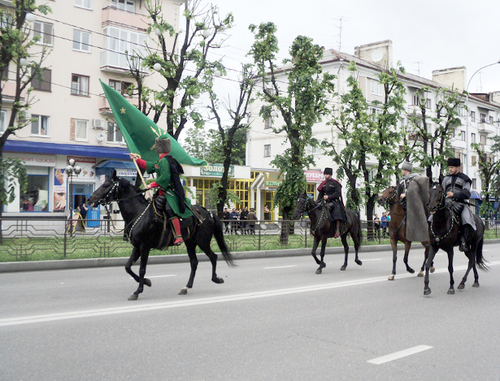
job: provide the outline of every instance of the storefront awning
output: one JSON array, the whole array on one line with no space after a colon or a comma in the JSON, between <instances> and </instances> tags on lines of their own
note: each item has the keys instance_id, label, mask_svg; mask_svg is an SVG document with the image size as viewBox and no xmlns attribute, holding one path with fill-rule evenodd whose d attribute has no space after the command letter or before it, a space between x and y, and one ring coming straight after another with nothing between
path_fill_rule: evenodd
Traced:
<instances>
[{"instance_id":1,"label":"storefront awning","mask_svg":"<svg viewBox=\"0 0 500 381\"><path fill-rule=\"evenodd\" d=\"M482 200L481 195L476 191L472 190L471 192L470 199L475 199Z\"/></svg>"},{"instance_id":2,"label":"storefront awning","mask_svg":"<svg viewBox=\"0 0 500 381\"><path fill-rule=\"evenodd\" d=\"M113 160L108 160L100 163L96 165L96 168L110 168L117 169L115 168L126 169L136 169L135 164L129 161L128 162Z\"/></svg>"},{"instance_id":3,"label":"storefront awning","mask_svg":"<svg viewBox=\"0 0 500 381\"><path fill-rule=\"evenodd\" d=\"M22 152L48 154L72 155L77 156L103 158L129 160L129 152L127 148L121 147L96 146L88 145L67 144L49 143L29 141L11 140L7 140L3 148L4 151L9 152Z\"/></svg>"}]
</instances>

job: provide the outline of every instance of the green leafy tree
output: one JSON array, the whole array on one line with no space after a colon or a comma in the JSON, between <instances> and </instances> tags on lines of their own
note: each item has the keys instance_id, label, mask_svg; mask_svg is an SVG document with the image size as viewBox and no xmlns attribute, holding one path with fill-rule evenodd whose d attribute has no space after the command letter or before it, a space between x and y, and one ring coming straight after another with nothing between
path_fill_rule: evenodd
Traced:
<instances>
[{"instance_id":1,"label":"green leafy tree","mask_svg":"<svg viewBox=\"0 0 500 381\"><path fill-rule=\"evenodd\" d=\"M281 155L277 155L272 162L284 179L276 190L275 201L284 219L289 219L293 210L298 193L303 193L306 188L306 182L304 170L314 164L313 156L306 152L305 146L317 146L318 142L313 136L313 127L328 111L328 101L334 92L333 75L323 72L319 62L323 55L321 47L314 44L310 38L302 36L296 37L289 51L291 58L283 61L284 67L279 68L276 56L279 50L275 24L271 23L263 23L258 26L252 25L250 27L255 39L250 52L257 66L262 88L258 95L264 104L260 111L260 115L265 119L269 118L272 111L276 110L284 122L281 127L273 128L274 132L278 133L285 132L287 141L290 145ZM287 243L288 229L282 229L282 242ZM287 83L284 89L281 83Z\"/></svg>"},{"instance_id":2,"label":"green leafy tree","mask_svg":"<svg viewBox=\"0 0 500 381\"><path fill-rule=\"evenodd\" d=\"M184 2L184 26L182 30L176 30L174 26L165 21L162 8L158 2L151 0L146 0L146 7L150 20L148 31L152 39L157 42L159 49L146 48L148 53L134 52L129 61L130 72L137 82L137 86L129 91L136 92L140 100L139 108L155 122L159 121L162 115L166 113L167 132L177 140L189 120L196 126L203 126L204 120L195 104L196 99L202 94L207 92L212 88L214 75L224 75L225 70L220 61L209 61L208 55L211 50L219 48L223 43L219 37L222 32L232 27L233 17L230 13L221 19L218 12L218 8L214 6L203 7L200 0L188 0ZM165 82L161 91L155 91L144 85L144 67L156 70L164 78Z\"/></svg>"},{"instance_id":3,"label":"green leafy tree","mask_svg":"<svg viewBox=\"0 0 500 381\"><path fill-rule=\"evenodd\" d=\"M207 141L208 135L203 126L198 125L186 129L186 134L185 143L183 147L190 156L200 158L207 160L207 155L209 151L209 142Z\"/></svg>"},{"instance_id":4,"label":"green leafy tree","mask_svg":"<svg viewBox=\"0 0 500 381\"><path fill-rule=\"evenodd\" d=\"M36 78L41 79L42 64L50 51L44 46L40 49L32 49L40 37L30 34L31 28L26 19L27 14L38 12L44 14L50 13L50 7L43 5L37 6L34 0L14 0L10 3L4 4L5 7L0 9L0 109L3 109L4 92L7 88L6 84L9 82L14 83L13 92L8 94L11 99L10 116L6 123L6 129L0 133L0 244L2 240L2 217L3 205L10 203L15 199L15 188L13 184L19 183L22 191L26 191L27 181L26 171L20 160L3 159L3 148L8 138L19 130L29 125L31 121L24 117L27 111L33 103L34 99L31 94L31 82Z\"/></svg>"}]
</instances>

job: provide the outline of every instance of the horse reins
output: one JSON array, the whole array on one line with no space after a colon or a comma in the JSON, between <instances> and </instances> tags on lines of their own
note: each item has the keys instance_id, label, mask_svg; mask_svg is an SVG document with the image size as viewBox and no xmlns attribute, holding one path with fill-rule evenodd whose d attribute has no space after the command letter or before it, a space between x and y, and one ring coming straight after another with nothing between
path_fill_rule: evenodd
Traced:
<instances>
[{"instance_id":1,"label":"horse reins","mask_svg":"<svg viewBox=\"0 0 500 381\"><path fill-rule=\"evenodd\" d=\"M450 211L452 217L451 220L451 225L447 232L443 235L438 237L433 228L434 223L434 219L431 223L430 226L430 230L437 243L446 238L452 231L456 222L455 219L456 218L454 213L451 209L451 208L446 206L445 199L445 194L446 193L442 192L438 206L439 206L432 214L434 215L435 212L440 210L447 209Z\"/></svg>"}]
</instances>

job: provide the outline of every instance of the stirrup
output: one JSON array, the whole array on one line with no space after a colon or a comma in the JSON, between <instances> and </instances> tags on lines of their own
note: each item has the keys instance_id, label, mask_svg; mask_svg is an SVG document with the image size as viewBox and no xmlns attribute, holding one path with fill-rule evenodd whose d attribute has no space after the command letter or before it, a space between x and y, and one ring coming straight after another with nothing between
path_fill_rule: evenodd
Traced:
<instances>
[{"instance_id":1,"label":"stirrup","mask_svg":"<svg viewBox=\"0 0 500 381\"><path fill-rule=\"evenodd\" d=\"M337 238L341 236L340 235L339 231L336 231L334 234L333 238Z\"/></svg>"},{"instance_id":2,"label":"stirrup","mask_svg":"<svg viewBox=\"0 0 500 381\"><path fill-rule=\"evenodd\" d=\"M179 246L184 242L182 237L178 237L174 240L173 244L176 246Z\"/></svg>"}]
</instances>

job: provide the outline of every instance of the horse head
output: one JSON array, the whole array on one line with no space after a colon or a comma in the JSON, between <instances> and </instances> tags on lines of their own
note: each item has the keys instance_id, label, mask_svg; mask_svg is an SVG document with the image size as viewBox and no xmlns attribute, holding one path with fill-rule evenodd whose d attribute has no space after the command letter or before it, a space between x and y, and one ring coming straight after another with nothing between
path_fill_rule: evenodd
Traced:
<instances>
[{"instance_id":1,"label":"horse head","mask_svg":"<svg viewBox=\"0 0 500 381\"><path fill-rule=\"evenodd\" d=\"M446 195L442 187L439 183L433 183L429 191L429 212L432 214L436 213L440 209L444 208L445 204L445 197Z\"/></svg>"},{"instance_id":2,"label":"horse head","mask_svg":"<svg viewBox=\"0 0 500 381\"><path fill-rule=\"evenodd\" d=\"M302 215L304 213L307 211L307 205L308 197L306 193L302 193L304 194L299 194L293 214L293 218L294 220L298 220Z\"/></svg>"},{"instance_id":3,"label":"horse head","mask_svg":"<svg viewBox=\"0 0 500 381\"><path fill-rule=\"evenodd\" d=\"M93 193L88 200L87 203L95 208L99 204L103 205L119 199L120 195L121 182L126 180L121 179L116 175L116 171L113 169L112 175L106 179L104 183L95 191Z\"/></svg>"},{"instance_id":4,"label":"horse head","mask_svg":"<svg viewBox=\"0 0 500 381\"><path fill-rule=\"evenodd\" d=\"M387 204L391 205L392 204L396 201L397 192L396 191L396 187L394 186L390 186L384 190L377 200L377 202L380 206L384 206Z\"/></svg>"}]
</instances>

